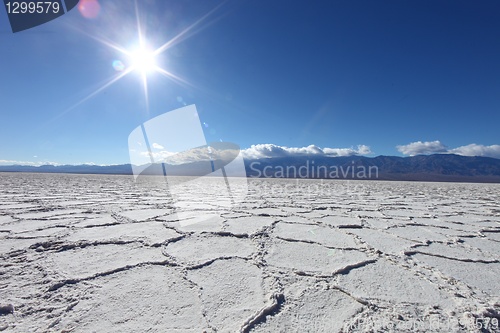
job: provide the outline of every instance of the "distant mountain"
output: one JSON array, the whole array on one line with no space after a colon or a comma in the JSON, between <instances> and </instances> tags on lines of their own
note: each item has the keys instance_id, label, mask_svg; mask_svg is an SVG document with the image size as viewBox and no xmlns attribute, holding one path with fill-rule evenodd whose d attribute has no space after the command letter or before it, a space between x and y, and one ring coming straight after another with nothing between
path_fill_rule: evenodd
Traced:
<instances>
[{"instance_id":1,"label":"distant mountain","mask_svg":"<svg viewBox=\"0 0 500 333\"><path fill-rule=\"evenodd\" d=\"M409 157L379 156L373 158L360 156L340 157L298 157L291 158L287 157L252 160L245 160L248 177L307 178L345 179L413 180L418 181L456 181L489 182L500 183L500 159L484 157L470 157L451 154L435 154L433 155L421 155Z\"/></svg>"},{"instance_id":2,"label":"distant mountain","mask_svg":"<svg viewBox=\"0 0 500 333\"><path fill-rule=\"evenodd\" d=\"M109 174L132 175L132 169L130 164L116 165L105 166L91 165L83 164L85 165L64 165L56 166L52 165L32 166L15 165L7 166L0 166L0 172L20 172L43 173L64 173L87 174Z\"/></svg>"},{"instance_id":3,"label":"distant mountain","mask_svg":"<svg viewBox=\"0 0 500 333\"><path fill-rule=\"evenodd\" d=\"M500 159L484 157L471 157L449 154L437 154L433 155L421 155L409 157L379 156L373 158L360 156L340 157L316 157L312 156L302 157L280 157L261 159L245 159L245 165L248 177L263 178L301 178L324 179L364 179L426 181L488 182L500 183ZM38 166L0 166L0 172L31 172L54 173L103 174L109 174L132 175L132 168L130 164L102 166L92 165L70 165L54 166L50 165ZM184 165L171 166L167 167L177 175L196 175L197 162ZM161 167L157 165L145 170L144 174L157 174Z\"/></svg>"}]
</instances>

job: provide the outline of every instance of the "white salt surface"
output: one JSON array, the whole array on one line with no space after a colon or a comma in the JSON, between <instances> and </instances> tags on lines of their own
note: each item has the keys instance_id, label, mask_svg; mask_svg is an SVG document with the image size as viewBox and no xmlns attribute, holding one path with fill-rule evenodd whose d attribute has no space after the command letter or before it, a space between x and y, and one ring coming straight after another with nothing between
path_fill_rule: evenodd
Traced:
<instances>
[{"instance_id":1,"label":"white salt surface","mask_svg":"<svg viewBox=\"0 0 500 333\"><path fill-rule=\"evenodd\" d=\"M165 228L164 223L153 221L155 222L129 223L124 223L106 226L97 226L89 228L74 229L64 238L71 242L79 242L81 241L94 242L119 241L124 242L141 241L148 245L160 245L166 240L179 237L181 235L174 230Z\"/></svg>"},{"instance_id":2,"label":"white salt surface","mask_svg":"<svg viewBox=\"0 0 500 333\"><path fill-rule=\"evenodd\" d=\"M136 187L131 177L0 173L0 187L9 191L0 192L0 332L383 332L498 332L500 310L500 185L476 184L290 180L249 180L249 194L243 202L219 212L214 205L207 205L196 196L203 188L187 189L183 196L194 201L182 204L183 214L176 214L173 202L164 188Z\"/></svg>"}]
</instances>

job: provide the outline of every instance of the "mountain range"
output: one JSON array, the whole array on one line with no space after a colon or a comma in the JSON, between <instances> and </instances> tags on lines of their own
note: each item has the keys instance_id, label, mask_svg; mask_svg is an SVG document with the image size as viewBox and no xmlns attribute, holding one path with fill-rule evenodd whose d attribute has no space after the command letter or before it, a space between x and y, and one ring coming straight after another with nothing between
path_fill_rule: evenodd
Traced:
<instances>
[{"instance_id":1,"label":"mountain range","mask_svg":"<svg viewBox=\"0 0 500 333\"><path fill-rule=\"evenodd\" d=\"M433 155L420 155L408 157L383 156L371 157L358 156L340 157L313 156L293 157L281 157L254 159L245 159L246 173L248 177L265 178L298 178L331 179L357 179L423 181L481 182L500 183L500 159L485 157L472 157L449 154L435 154ZM53 173L102 174L109 174L132 175L132 166L128 164L103 166L84 164L86 165L60 165L24 166L20 165L0 166L0 172L30 172ZM175 170L176 175L196 175L197 162L169 167L170 170Z\"/></svg>"}]
</instances>

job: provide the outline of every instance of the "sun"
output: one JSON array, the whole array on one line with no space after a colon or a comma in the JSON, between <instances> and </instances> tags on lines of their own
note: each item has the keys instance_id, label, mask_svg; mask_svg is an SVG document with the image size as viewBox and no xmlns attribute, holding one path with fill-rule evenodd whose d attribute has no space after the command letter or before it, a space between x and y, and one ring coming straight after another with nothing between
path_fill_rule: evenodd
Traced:
<instances>
[{"instance_id":1,"label":"sun","mask_svg":"<svg viewBox=\"0 0 500 333\"><path fill-rule=\"evenodd\" d=\"M156 57L155 52L150 50L146 48L140 48L131 52L130 55L132 70L137 70L142 74L146 74L155 71L157 67L156 61Z\"/></svg>"}]
</instances>

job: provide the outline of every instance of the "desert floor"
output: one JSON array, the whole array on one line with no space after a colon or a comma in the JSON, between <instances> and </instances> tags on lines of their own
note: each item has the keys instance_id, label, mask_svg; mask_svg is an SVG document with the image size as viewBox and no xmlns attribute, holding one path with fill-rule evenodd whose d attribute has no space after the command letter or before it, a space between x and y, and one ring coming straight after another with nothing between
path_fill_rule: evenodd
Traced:
<instances>
[{"instance_id":1,"label":"desert floor","mask_svg":"<svg viewBox=\"0 0 500 333\"><path fill-rule=\"evenodd\" d=\"M436 332L496 332L500 316L500 185L478 184L320 180L249 179L247 197L231 209L222 209L205 202L198 189L186 189L187 202L179 203L161 186L135 184L132 177L122 176L2 173L0 180L0 331L11 332ZM188 214L176 214L174 208Z\"/></svg>"}]
</instances>

